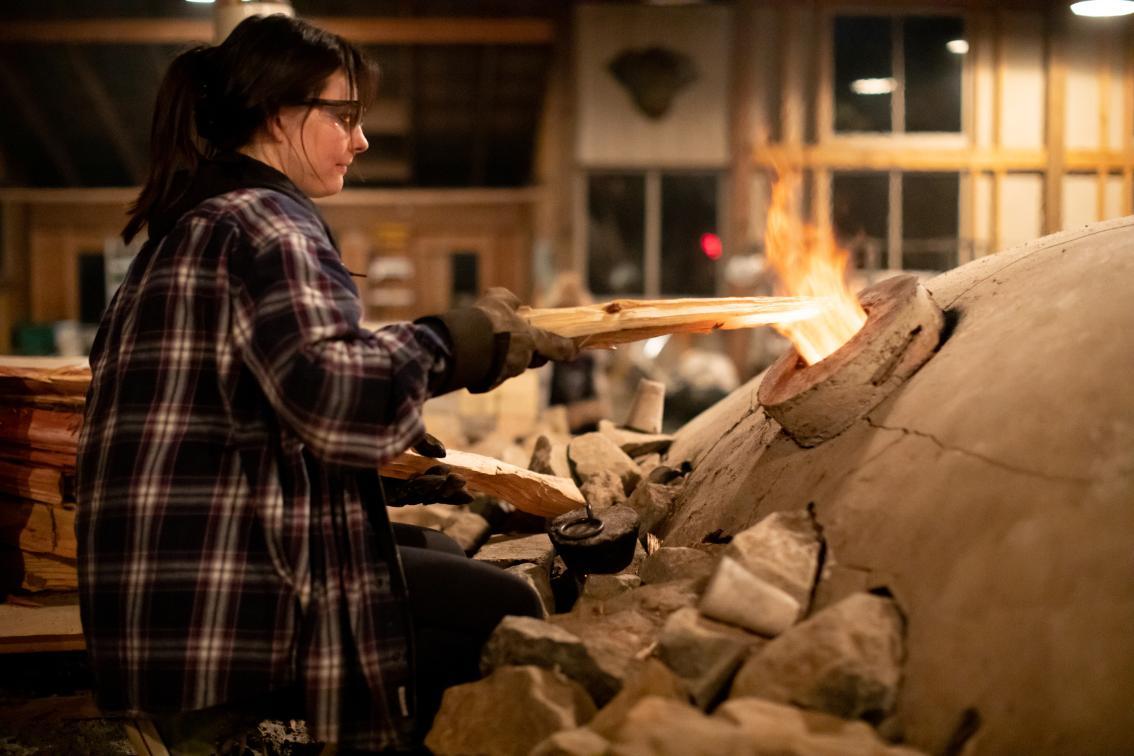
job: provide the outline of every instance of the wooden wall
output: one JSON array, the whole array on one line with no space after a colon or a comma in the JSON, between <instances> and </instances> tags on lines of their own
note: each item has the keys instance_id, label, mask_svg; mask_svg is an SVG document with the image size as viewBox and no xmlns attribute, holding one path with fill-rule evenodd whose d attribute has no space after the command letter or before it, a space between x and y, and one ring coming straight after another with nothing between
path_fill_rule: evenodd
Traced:
<instances>
[{"instance_id":1,"label":"wooden wall","mask_svg":"<svg viewBox=\"0 0 1134 756\"><path fill-rule=\"evenodd\" d=\"M506 286L526 298L531 298L531 246L533 209L541 193L534 189L478 190L349 190L320 204L340 244L346 265L353 271L373 275L356 280L368 304L367 317L373 322L414 317L450 307L450 254L460 252L476 255L480 270L479 287ZM107 239L117 235L125 221L125 208L136 192L128 189L68 190L0 190L0 205L3 209L3 253L0 268L0 352L10 352L12 327L17 323L77 320L80 314L78 270L80 254L102 252ZM375 261L403 257L406 263L385 266ZM378 280L372 273L392 270L399 275Z\"/></svg>"}]
</instances>

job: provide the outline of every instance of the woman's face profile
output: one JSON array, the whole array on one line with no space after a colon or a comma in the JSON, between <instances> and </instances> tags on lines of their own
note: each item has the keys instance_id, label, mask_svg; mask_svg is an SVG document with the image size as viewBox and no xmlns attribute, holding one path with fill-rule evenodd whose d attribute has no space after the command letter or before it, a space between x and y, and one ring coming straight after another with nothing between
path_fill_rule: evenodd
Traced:
<instances>
[{"instance_id":1,"label":"woman's face profile","mask_svg":"<svg viewBox=\"0 0 1134 756\"><path fill-rule=\"evenodd\" d=\"M281 152L282 171L308 196L315 198L333 195L342 190L346 173L355 156L369 147L361 126L361 106L350 88L345 74L340 71L329 77L318 97L305 105L284 107L280 112L278 121L283 140Z\"/></svg>"}]
</instances>

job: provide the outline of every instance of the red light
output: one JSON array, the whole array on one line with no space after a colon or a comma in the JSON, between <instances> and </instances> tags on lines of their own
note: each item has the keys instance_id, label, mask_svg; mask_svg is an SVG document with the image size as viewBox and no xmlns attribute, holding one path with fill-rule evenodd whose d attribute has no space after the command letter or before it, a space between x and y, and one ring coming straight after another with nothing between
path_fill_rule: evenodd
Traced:
<instances>
[{"instance_id":1,"label":"red light","mask_svg":"<svg viewBox=\"0 0 1134 756\"><path fill-rule=\"evenodd\" d=\"M714 233L709 232L701 235L700 240L701 249L705 256L714 261L719 259L722 255L723 247L720 237Z\"/></svg>"}]
</instances>

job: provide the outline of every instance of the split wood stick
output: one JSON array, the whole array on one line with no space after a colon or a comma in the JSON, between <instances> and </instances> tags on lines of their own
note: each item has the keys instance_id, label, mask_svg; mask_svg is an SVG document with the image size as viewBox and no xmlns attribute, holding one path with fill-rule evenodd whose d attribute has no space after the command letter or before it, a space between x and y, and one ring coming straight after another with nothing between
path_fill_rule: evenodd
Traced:
<instances>
[{"instance_id":1,"label":"split wood stick","mask_svg":"<svg viewBox=\"0 0 1134 756\"><path fill-rule=\"evenodd\" d=\"M75 590L78 588L77 567L75 560L59 558L21 551L18 558L22 563L22 573L18 573L21 581L19 588L30 592Z\"/></svg>"},{"instance_id":2,"label":"split wood stick","mask_svg":"<svg viewBox=\"0 0 1134 756\"><path fill-rule=\"evenodd\" d=\"M0 499L0 545L15 547L27 552L74 559L77 555L77 546L74 523L76 510L11 499Z\"/></svg>"},{"instance_id":3,"label":"split wood stick","mask_svg":"<svg viewBox=\"0 0 1134 756\"><path fill-rule=\"evenodd\" d=\"M727 330L799 321L821 314L822 299L807 297L734 297L717 298L654 300L615 300L607 303L576 307L539 309L523 308L519 311L532 325L575 340L579 348L607 348L620 344L675 333L703 333L718 329Z\"/></svg>"},{"instance_id":4,"label":"split wood stick","mask_svg":"<svg viewBox=\"0 0 1134 756\"><path fill-rule=\"evenodd\" d=\"M81 411L63 411L21 406L0 406L0 443L24 446L74 455L77 451L79 433L82 425L83 415Z\"/></svg>"},{"instance_id":5,"label":"split wood stick","mask_svg":"<svg viewBox=\"0 0 1134 756\"><path fill-rule=\"evenodd\" d=\"M394 478L405 479L424 472L434 465L444 464L466 479L468 489L506 500L520 510L543 517L554 517L585 505L583 497L573 479L537 473L501 461L494 458L462 451L448 450L446 456L438 459L427 457L408 451L381 466L381 474Z\"/></svg>"},{"instance_id":6,"label":"split wood stick","mask_svg":"<svg viewBox=\"0 0 1134 756\"><path fill-rule=\"evenodd\" d=\"M42 395L77 398L84 397L90 382L90 372L86 358L0 357L0 394L8 396L31 396Z\"/></svg>"}]
</instances>

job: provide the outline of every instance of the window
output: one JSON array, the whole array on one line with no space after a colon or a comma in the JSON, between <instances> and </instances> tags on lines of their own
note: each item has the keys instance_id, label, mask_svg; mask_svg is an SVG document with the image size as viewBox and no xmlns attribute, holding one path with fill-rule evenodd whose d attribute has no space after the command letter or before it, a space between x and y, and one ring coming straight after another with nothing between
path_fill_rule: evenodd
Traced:
<instances>
[{"instance_id":1,"label":"window","mask_svg":"<svg viewBox=\"0 0 1134 756\"><path fill-rule=\"evenodd\" d=\"M959 264L963 242L959 237L960 178L958 173L840 172L832 175L831 198L831 215L833 227L840 243L851 252L855 269L867 272L886 269L930 271L947 270Z\"/></svg>"},{"instance_id":2,"label":"window","mask_svg":"<svg viewBox=\"0 0 1134 756\"><path fill-rule=\"evenodd\" d=\"M968 49L963 18L950 16L837 16L834 22L834 127L836 132L917 133L962 131L962 79L964 56Z\"/></svg>"},{"instance_id":3,"label":"window","mask_svg":"<svg viewBox=\"0 0 1134 756\"><path fill-rule=\"evenodd\" d=\"M602 296L715 296L717 271L722 250L720 234L720 174L712 171L649 171L615 173L593 172L586 179L587 228L585 241L587 280L591 293Z\"/></svg>"}]
</instances>

